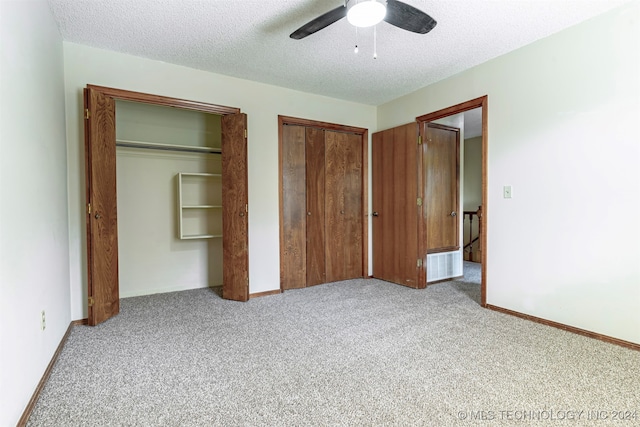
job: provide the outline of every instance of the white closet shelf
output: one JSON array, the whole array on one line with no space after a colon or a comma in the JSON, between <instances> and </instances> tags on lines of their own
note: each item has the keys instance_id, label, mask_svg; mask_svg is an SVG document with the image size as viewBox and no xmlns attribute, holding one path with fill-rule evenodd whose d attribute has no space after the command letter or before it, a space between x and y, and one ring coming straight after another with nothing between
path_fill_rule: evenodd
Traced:
<instances>
[{"instance_id":1,"label":"white closet shelf","mask_svg":"<svg viewBox=\"0 0 640 427\"><path fill-rule=\"evenodd\" d=\"M172 144L157 143L153 142L130 140L116 139L116 146L135 148L160 149L164 150L183 151L205 153L214 153L221 154L221 148L196 146Z\"/></svg>"},{"instance_id":2,"label":"white closet shelf","mask_svg":"<svg viewBox=\"0 0 640 427\"><path fill-rule=\"evenodd\" d=\"M220 209L223 207L220 205L184 205L183 204L182 209Z\"/></svg>"},{"instance_id":3,"label":"white closet shelf","mask_svg":"<svg viewBox=\"0 0 640 427\"><path fill-rule=\"evenodd\" d=\"M222 238L222 235L202 234L198 234L200 235L185 235L180 238L184 240L192 239L196 239L215 238Z\"/></svg>"},{"instance_id":4,"label":"white closet shelf","mask_svg":"<svg viewBox=\"0 0 640 427\"><path fill-rule=\"evenodd\" d=\"M221 174L207 173L197 173L185 172L181 172L180 175L185 176L192 176L211 177L219 177L223 176Z\"/></svg>"}]
</instances>

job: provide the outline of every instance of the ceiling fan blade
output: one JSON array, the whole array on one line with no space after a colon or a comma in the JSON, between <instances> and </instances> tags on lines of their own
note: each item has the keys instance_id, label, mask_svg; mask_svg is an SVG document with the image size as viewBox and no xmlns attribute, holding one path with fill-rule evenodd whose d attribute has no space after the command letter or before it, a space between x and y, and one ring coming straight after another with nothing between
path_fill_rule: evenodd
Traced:
<instances>
[{"instance_id":1,"label":"ceiling fan blade","mask_svg":"<svg viewBox=\"0 0 640 427\"><path fill-rule=\"evenodd\" d=\"M324 28L345 17L347 13L347 8L344 6L340 6L320 16L305 24L291 34L290 38L298 40L308 36Z\"/></svg>"},{"instance_id":2,"label":"ceiling fan blade","mask_svg":"<svg viewBox=\"0 0 640 427\"><path fill-rule=\"evenodd\" d=\"M414 7L397 0L387 0L387 12L384 21L405 30L421 34L426 34L436 26L437 22L427 14Z\"/></svg>"}]
</instances>

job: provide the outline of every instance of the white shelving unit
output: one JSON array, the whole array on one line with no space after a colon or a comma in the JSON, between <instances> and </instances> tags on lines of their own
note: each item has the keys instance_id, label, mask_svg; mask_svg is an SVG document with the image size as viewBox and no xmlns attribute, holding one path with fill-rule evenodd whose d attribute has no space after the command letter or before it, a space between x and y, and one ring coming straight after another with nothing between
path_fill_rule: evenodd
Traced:
<instances>
[{"instance_id":1,"label":"white shelving unit","mask_svg":"<svg viewBox=\"0 0 640 427\"><path fill-rule=\"evenodd\" d=\"M179 239L199 239L222 238L222 215L221 174L203 173L184 173L178 173L178 197Z\"/></svg>"}]
</instances>

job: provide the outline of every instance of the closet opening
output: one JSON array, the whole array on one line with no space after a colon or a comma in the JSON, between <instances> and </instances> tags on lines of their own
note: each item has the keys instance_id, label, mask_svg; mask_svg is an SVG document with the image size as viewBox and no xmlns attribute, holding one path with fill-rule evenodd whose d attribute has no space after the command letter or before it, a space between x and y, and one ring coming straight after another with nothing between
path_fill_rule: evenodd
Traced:
<instances>
[{"instance_id":1,"label":"closet opening","mask_svg":"<svg viewBox=\"0 0 640 427\"><path fill-rule=\"evenodd\" d=\"M209 287L221 295L223 259L222 238L222 207L221 116L204 112L184 110L136 102L116 100L116 152L119 277L120 297L128 297Z\"/></svg>"},{"instance_id":2,"label":"closet opening","mask_svg":"<svg viewBox=\"0 0 640 427\"><path fill-rule=\"evenodd\" d=\"M246 302L249 298L248 258L247 117L236 108L98 86L88 85L84 91L87 254L87 308L89 326L98 324L119 313L119 296L130 296L222 285L222 298Z\"/></svg>"}]
</instances>

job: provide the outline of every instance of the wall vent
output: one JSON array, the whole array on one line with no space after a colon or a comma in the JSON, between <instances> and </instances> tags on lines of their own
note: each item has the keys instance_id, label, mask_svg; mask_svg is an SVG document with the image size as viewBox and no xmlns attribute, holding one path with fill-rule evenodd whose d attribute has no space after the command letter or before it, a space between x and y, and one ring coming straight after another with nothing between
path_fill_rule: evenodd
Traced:
<instances>
[{"instance_id":1,"label":"wall vent","mask_svg":"<svg viewBox=\"0 0 640 427\"><path fill-rule=\"evenodd\" d=\"M455 277L463 276L462 251L456 251L454 252L448 252L429 254L427 256L427 283Z\"/></svg>"}]
</instances>

